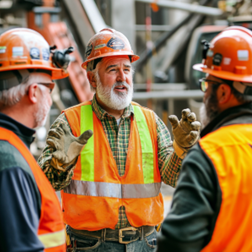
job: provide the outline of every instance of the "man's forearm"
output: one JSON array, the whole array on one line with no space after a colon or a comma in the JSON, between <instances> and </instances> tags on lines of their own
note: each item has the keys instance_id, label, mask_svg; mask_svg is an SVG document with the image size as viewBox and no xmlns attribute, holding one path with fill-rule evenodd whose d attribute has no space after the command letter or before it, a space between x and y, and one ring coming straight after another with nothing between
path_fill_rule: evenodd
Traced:
<instances>
[{"instance_id":1,"label":"man's forearm","mask_svg":"<svg viewBox=\"0 0 252 252\"><path fill-rule=\"evenodd\" d=\"M168 154L163 161L163 162L162 166L160 170L161 178L164 183L169 185L173 187L175 187L181 169L182 159L179 158L175 152Z\"/></svg>"}]
</instances>

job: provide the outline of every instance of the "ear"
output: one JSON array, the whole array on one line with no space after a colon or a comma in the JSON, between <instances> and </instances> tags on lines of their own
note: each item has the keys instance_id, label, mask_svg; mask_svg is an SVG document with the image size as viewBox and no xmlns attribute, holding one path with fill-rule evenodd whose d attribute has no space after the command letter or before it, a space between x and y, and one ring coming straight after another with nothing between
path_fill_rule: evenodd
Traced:
<instances>
[{"instance_id":1,"label":"ear","mask_svg":"<svg viewBox=\"0 0 252 252\"><path fill-rule=\"evenodd\" d=\"M231 89L232 88L228 85L226 84L222 84L218 87L217 91L217 95L218 101L219 104L223 104L227 103L230 99L232 94Z\"/></svg>"},{"instance_id":2,"label":"ear","mask_svg":"<svg viewBox=\"0 0 252 252\"><path fill-rule=\"evenodd\" d=\"M31 103L34 104L38 102L38 95L39 89L38 84L34 83L35 84L30 85L28 89L28 98Z\"/></svg>"},{"instance_id":3,"label":"ear","mask_svg":"<svg viewBox=\"0 0 252 252\"><path fill-rule=\"evenodd\" d=\"M96 86L96 81L94 73L90 71L88 71L87 74L88 79L91 85L95 90L96 88L97 84Z\"/></svg>"}]
</instances>

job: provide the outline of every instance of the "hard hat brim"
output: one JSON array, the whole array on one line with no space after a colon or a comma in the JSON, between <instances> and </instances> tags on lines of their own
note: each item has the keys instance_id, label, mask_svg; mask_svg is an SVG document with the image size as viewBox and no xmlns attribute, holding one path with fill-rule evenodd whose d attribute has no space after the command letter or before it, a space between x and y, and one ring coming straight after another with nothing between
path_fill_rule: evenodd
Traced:
<instances>
[{"instance_id":1,"label":"hard hat brim","mask_svg":"<svg viewBox=\"0 0 252 252\"><path fill-rule=\"evenodd\" d=\"M19 66L15 65L12 66L0 67L0 72L15 70L26 69L40 69L52 71L52 72L51 76L52 80L62 79L67 77L69 74L70 73L66 72L62 69L57 69L57 68L40 65L18 65Z\"/></svg>"},{"instance_id":2,"label":"hard hat brim","mask_svg":"<svg viewBox=\"0 0 252 252\"><path fill-rule=\"evenodd\" d=\"M218 78L229 80L244 82L252 82L252 75L250 75L238 74L227 71L217 70L207 68L205 65L201 64L195 64L194 66L193 64L193 69L199 71L207 73L212 75Z\"/></svg>"},{"instance_id":3,"label":"hard hat brim","mask_svg":"<svg viewBox=\"0 0 252 252\"><path fill-rule=\"evenodd\" d=\"M113 54L110 52L106 54L99 55L83 62L81 66L82 66L82 68L86 69L87 67L87 63L99 58L109 57L112 56L112 57L115 56L131 56L131 63L138 60L140 58L139 56L132 53L133 54L129 54L128 52L123 53L125 52L113 52Z\"/></svg>"}]
</instances>

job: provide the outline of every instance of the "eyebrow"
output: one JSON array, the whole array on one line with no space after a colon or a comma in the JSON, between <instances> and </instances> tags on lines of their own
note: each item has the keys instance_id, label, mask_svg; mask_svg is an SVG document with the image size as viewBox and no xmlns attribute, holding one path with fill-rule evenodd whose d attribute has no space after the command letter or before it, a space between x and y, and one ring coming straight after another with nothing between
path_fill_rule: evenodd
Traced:
<instances>
[{"instance_id":1,"label":"eyebrow","mask_svg":"<svg viewBox=\"0 0 252 252\"><path fill-rule=\"evenodd\" d=\"M119 66L117 65L110 65L104 70L109 70L111 68ZM124 63L124 67L131 68L131 65L125 65Z\"/></svg>"}]
</instances>

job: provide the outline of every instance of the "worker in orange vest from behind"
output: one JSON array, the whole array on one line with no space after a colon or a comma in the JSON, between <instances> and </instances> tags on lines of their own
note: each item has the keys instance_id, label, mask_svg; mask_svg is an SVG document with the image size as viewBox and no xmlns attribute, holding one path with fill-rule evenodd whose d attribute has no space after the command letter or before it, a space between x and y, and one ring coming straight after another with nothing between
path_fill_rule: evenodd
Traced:
<instances>
[{"instance_id":1,"label":"worker in orange vest from behind","mask_svg":"<svg viewBox=\"0 0 252 252\"><path fill-rule=\"evenodd\" d=\"M9 252L21 251L54 252L66 252L64 227L61 209L58 199L50 183L36 162L29 150L35 131L32 129L44 124L52 102L50 94L54 86L52 79L58 79L66 77L68 74L64 69L58 68L53 65L49 45L40 34L32 30L24 28L15 28L7 31L0 36L0 200L1 204L0 211L0 251Z\"/></svg>"},{"instance_id":2,"label":"worker in orange vest from behind","mask_svg":"<svg viewBox=\"0 0 252 252\"><path fill-rule=\"evenodd\" d=\"M204 40L203 63L194 65L194 69L206 73L206 77L200 80L201 89L204 93L204 104L201 110L203 127L200 141L191 150L183 162L182 169L175 193L173 198L172 207L163 224L161 234L158 240L158 252L172 251L195 252L252 252L252 233L251 229L252 217L252 88L252 31L242 27L234 26L225 29L212 40L210 44Z\"/></svg>"},{"instance_id":3,"label":"worker in orange vest from behind","mask_svg":"<svg viewBox=\"0 0 252 252\"><path fill-rule=\"evenodd\" d=\"M38 161L45 173L56 190L61 190L64 221L67 225L67 232L71 238L71 244L69 244L69 251L136 251L156 251L156 233L155 226L161 223L163 219L163 200L160 188L162 181L174 187L180 170L182 160L186 153L198 140L200 123L196 121L195 114L191 113L189 109L184 111L182 119L179 123L177 117L170 118L174 125L174 136L173 149L169 131L159 117L151 110L132 102L133 88L133 70L132 63L140 58L134 54L127 38L122 33L106 27L91 38L86 49L86 59L82 66L86 69L90 84L95 93L92 101L85 102L65 110L56 120L49 131L47 141L47 145ZM77 151L79 143L71 140L71 133L76 137L88 130L93 130L93 135L81 152ZM69 145L75 145L74 149Z\"/></svg>"}]
</instances>

